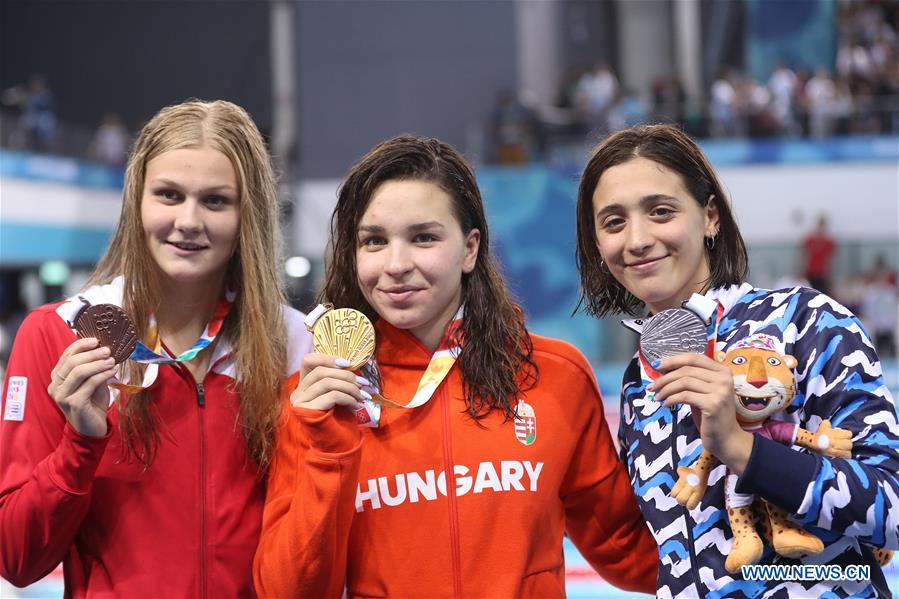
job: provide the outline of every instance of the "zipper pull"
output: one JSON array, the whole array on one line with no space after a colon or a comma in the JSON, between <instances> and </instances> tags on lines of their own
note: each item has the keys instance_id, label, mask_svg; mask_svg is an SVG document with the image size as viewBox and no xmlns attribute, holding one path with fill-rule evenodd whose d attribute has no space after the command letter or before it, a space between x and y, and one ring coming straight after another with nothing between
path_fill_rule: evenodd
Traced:
<instances>
[{"instance_id":1,"label":"zipper pull","mask_svg":"<svg viewBox=\"0 0 899 599\"><path fill-rule=\"evenodd\" d=\"M200 383L196 383L197 401L199 406L205 406L205 392L203 383L199 382Z\"/></svg>"}]
</instances>

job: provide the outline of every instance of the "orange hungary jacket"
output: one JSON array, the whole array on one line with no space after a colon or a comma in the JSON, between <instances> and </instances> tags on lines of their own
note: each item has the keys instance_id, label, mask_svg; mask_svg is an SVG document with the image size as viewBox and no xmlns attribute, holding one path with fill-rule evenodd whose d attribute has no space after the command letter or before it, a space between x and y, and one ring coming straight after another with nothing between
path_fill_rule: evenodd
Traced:
<instances>
[{"instance_id":1,"label":"orange hungary jacket","mask_svg":"<svg viewBox=\"0 0 899 599\"><path fill-rule=\"evenodd\" d=\"M496 412L477 422L466 414L459 365L455 366L427 404L414 409L383 409L379 429L357 428L349 411L341 408L326 412L289 408L279 431L276 457L270 472L261 539L253 567L257 591L261 597L340 597L346 585L347 597L561 597L565 595L562 541L565 532L596 570L609 582L624 589L655 593L658 549L640 514L624 468L618 457L603 415L601 398L588 362L578 350L563 342L533 335L535 360L539 368L539 383L524 395L517 421L506 421ZM412 397L432 355L409 333L378 322L378 359L385 395L403 404Z\"/></svg>"}]
</instances>

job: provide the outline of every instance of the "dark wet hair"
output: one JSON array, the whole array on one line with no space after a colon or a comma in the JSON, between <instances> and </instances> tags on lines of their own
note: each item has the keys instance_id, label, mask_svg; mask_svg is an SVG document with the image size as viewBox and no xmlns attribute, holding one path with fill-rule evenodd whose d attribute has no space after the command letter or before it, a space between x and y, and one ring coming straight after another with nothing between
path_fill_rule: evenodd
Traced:
<instances>
[{"instance_id":1,"label":"dark wet hair","mask_svg":"<svg viewBox=\"0 0 899 599\"><path fill-rule=\"evenodd\" d=\"M597 245L593 205L593 195L601 177L607 169L640 157L656 162L680 175L686 189L702 208L706 207L713 196L719 215L719 229L711 250L706 246L710 271L709 285L714 288L742 283L746 278L748 271L748 257L744 241L735 220L726 194L712 166L698 145L680 129L670 125L643 125L623 130L608 137L595 148L586 165L580 181L577 202L577 244L576 257L581 286L581 295L577 308L597 317L619 313L636 314L644 304L615 279L603 264Z\"/></svg>"},{"instance_id":2,"label":"dark wet hair","mask_svg":"<svg viewBox=\"0 0 899 599\"><path fill-rule=\"evenodd\" d=\"M463 273L461 297L465 312L460 334L465 339L459 359L467 409L472 418L480 419L495 409L502 410L507 418L514 417L518 394L537 383L538 370L532 357L533 345L526 329L523 313L510 296L496 264L489 253L489 234L482 198L472 169L455 149L437 139L404 135L382 142L371 150L348 172L339 189L337 204L331 219L331 236L324 285L319 299L338 306L358 309L374 320L379 316L365 299L358 285L356 258L359 224L377 188L387 181L418 180L436 184L452 198L452 211L465 235L476 228L481 234L476 265L471 273Z\"/></svg>"}]
</instances>

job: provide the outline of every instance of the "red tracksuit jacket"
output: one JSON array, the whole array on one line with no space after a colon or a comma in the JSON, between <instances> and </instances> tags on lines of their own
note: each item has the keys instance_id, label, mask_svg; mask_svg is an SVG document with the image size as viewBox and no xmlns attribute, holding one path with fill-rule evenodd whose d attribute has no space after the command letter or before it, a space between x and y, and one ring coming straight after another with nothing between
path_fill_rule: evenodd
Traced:
<instances>
[{"instance_id":1,"label":"red tracksuit jacket","mask_svg":"<svg viewBox=\"0 0 899 599\"><path fill-rule=\"evenodd\" d=\"M238 398L232 390L233 362L228 359L226 340L221 339L201 389L186 370L176 365L160 366L158 379L150 389L161 432L157 458L148 470L123 456L116 409L109 410L110 433L104 438L88 438L73 430L47 391L51 371L62 352L76 338L51 305L40 308L29 315L18 332L4 387L4 419L0 428L0 575L20 587L40 579L63 561L67 597L179 598L184 597L253 597L251 566L260 528L264 493L256 464L248 457L237 414ZM300 355L310 350L312 337L304 331L301 313L285 308L285 320L292 334L291 364L297 369ZM21 415L6 409L7 401L25 396Z\"/></svg>"}]
</instances>

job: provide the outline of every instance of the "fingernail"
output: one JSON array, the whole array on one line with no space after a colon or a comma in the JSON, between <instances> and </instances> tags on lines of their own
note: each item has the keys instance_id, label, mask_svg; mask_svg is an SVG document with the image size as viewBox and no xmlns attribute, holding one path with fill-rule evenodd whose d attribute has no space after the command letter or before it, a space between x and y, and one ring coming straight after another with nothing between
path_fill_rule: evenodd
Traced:
<instances>
[{"instance_id":1,"label":"fingernail","mask_svg":"<svg viewBox=\"0 0 899 599\"><path fill-rule=\"evenodd\" d=\"M359 376L356 376L356 383L362 386L371 386L371 383L367 378Z\"/></svg>"},{"instance_id":2,"label":"fingernail","mask_svg":"<svg viewBox=\"0 0 899 599\"><path fill-rule=\"evenodd\" d=\"M109 348L105 346L104 346L100 348L100 354L103 356L107 356L111 355L111 352Z\"/></svg>"},{"instance_id":3,"label":"fingernail","mask_svg":"<svg viewBox=\"0 0 899 599\"><path fill-rule=\"evenodd\" d=\"M111 357L104 359L104 363L111 365L113 365L115 364L115 360Z\"/></svg>"},{"instance_id":4,"label":"fingernail","mask_svg":"<svg viewBox=\"0 0 899 599\"><path fill-rule=\"evenodd\" d=\"M343 368L348 367L352 364L348 360L341 358L336 358L334 364L335 362L335 366Z\"/></svg>"},{"instance_id":5,"label":"fingernail","mask_svg":"<svg viewBox=\"0 0 899 599\"><path fill-rule=\"evenodd\" d=\"M651 367L656 369L660 367L661 366L661 362L660 358L655 360L651 362Z\"/></svg>"},{"instance_id":6,"label":"fingernail","mask_svg":"<svg viewBox=\"0 0 899 599\"><path fill-rule=\"evenodd\" d=\"M371 400L372 398L371 394L365 391L364 389L360 389L360 394L363 398L367 400Z\"/></svg>"},{"instance_id":7,"label":"fingernail","mask_svg":"<svg viewBox=\"0 0 899 599\"><path fill-rule=\"evenodd\" d=\"M647 384L646 390L651 392L652 391L654 390L654 386L651 382L648 386Z\"/></svg>"}]
</instances>

